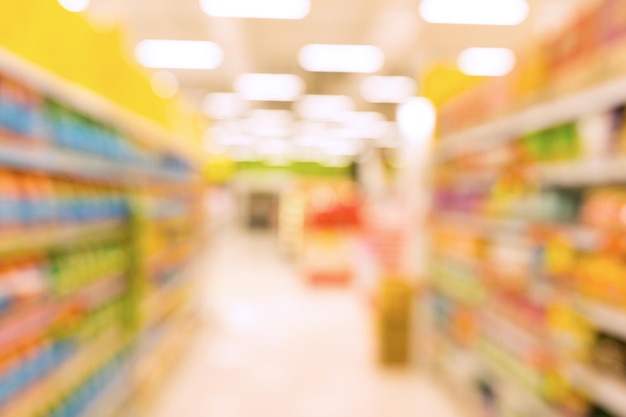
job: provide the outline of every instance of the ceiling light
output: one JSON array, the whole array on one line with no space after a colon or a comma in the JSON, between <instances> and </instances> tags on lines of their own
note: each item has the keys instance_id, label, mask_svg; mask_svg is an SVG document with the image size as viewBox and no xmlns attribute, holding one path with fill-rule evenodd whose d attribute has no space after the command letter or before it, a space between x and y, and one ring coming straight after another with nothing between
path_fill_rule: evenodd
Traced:
<instances>
[{"instance_id":1,"label":"ceiling light","mask_svg":"<svg viewBox=\"0 0 626 417\"><path fill-rule=\"evenodd\" d=\"M408 100L398 107L397 117L398 128L407 139L416 142L422 142L428 140L434 132L436 121L436 111L434 106L430 100L422 97L417 97Z\"/></svg>"},{"instance_id":2,"label":"ceiling light","mask_svg":"<svg viewBox=\"0 0 626 417\"><path fill-rule=\"evenodd\" d=\"M234 90L246 100L255 101L293 101L297 99L304 93L305 87L304 81L299 76L288 74L243 74L236 78L234 85Z\"/></svg>"},{"instance_id":3,"label":"ceiling light","mask_svg":"<svg viewBox=\"0 0 626 417\"><path fill-rule=\"evenodd\" d=\"M152 76L151 80L151 84L152 88L156 95L162 98L167 99L174 97L178 93L179 87L178 79L171 73L166 71L158 71Z\"/></svg>"},{"instance_id":4,"label":"ceiling light","mask_svg":"<svg viewBox=\"0 0 626 417\"><path fill-rule=\"evenodd\" d=\"M519 24L525 20L529 13L529 7L526 0L423 0L420 6L420 14L425 21L430 23L449 24L490 25L499 25L510 26Z\"/></svg>"},{"instance_id":5,"label":"ceiling light","mask_svg":"<svg viewBox=\"0 0 626 417\"><path fill-rule=\"evenodd\" d=\"M516 60L515 54L511 50L504 48L470 48L463 51L459 56L458 61L458 65L461 71L466 74L472 76L502 76L507 74L514 68Z\"/></svg>"},{"instance_id":6,"label":"ceiling light","mask_svg":"<svg viewBox=\"0 0 626 417\"><path fill-rule=\"evenodd\" d=\"M202 104L202 109L205 115L213 119L218 119L222 120L239 118L243 114L249 110L249 103L241 98L238 94L230 93L211 93L204 97Z\"/></svg>"},{"instance_id":7,"label":"ceiling light","mask_svg":"<svg viewBox=\"0 0 626 417\"><path fill-rule=\"evenodd\" d=\"M361 85L361 93L363 98L370 103L401 103L415 95L417 88L416 83L411 77L393 76L373 76L365 79Z\"/></svg>"},{"instance_id":8,"label":"ceiling light","mask_svg":"<svg viewBox=\"0 0 626 417\"><path fill-rule=\"evenodd\" d=\"M223 51L216 43L205 41L158 40L145 40L138 43L136 50L136 57L141 64L149 68L178 69L213 69L219 67L223 60Z\"/></svg>"},{"instance_id":9,"label":"ceiling light","mask_svg":"<svg viewBox=\"0 0 626 417\"><path fill-rule=\"evenodd\" d=\"M384 54L379 48L369 45L335 45L311 44L302 48L299 54L299 61L301 66L308 71L317 72L334 72L357 73L373 73L381 69L384 63Z\"/></svg>"},{"instance_id":10,"label":"ceiling light","mask_svg":"<svg viewBox=\"0 0 626 417\"><path fill-rule=\"evenodd\" d=\"M307 16L310 11L310 0L201 0L200 3L203 10L207 15L217 17L255 18L276 19L301 19Z\"/></svg>"},{"instance_id":11,"label":"ceiling light","mask_svg":"<svg viewBox=\"0 0 626 417\"><path fill-rule=\"evenodd\" d=\"M84 11L88 8L90 4L90 0L58 0L60 5L65 9L71 12L77 13Z\"/></svg>"},{"instance_id":12,"label":"ceiling light","mask_svg":"<svg viewBox=\"0 0 626 417\"><path fill-rule=\"evenodd\" d=\"M329 121L337 118L340 114L355 110L355 105L354 101L350 96L336 95L307 95L300 100L295 106L295 110L301 118L308 120Z\"/></svg>"}]
</instances>

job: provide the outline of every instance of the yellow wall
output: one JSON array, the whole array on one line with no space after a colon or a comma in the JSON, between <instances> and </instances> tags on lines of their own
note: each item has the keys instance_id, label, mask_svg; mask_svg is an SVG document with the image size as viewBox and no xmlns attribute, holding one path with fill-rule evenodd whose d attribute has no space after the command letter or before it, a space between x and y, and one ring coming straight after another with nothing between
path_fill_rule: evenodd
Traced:
<instances>
[{"instance_id":1,"label":"yellow wall","mask_svg":"<svg viewBox=\"0 0 626 417\"><path fill-rule=\"evenodd\" d=\"M132 53L121 28L95 29L83 15L69 12L62 8L56 0L0 0L0 45L36 64L53 72L67 80L87 88L107 98L132 112L156 122L167 129L188 136L197 134L191 126L195 126L196 114L181 107L179 99L162 99L155 95L151 87L149 73L135 62Z\"/></svg>"}]
</instances>

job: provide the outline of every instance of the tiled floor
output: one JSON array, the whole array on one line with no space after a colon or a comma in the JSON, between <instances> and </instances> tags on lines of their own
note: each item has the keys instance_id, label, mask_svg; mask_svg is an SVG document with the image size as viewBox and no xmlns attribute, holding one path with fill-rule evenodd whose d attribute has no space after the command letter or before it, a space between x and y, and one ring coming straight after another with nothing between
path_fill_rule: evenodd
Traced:
<instances>
[{"instance_id":1,"label":"tiled floor","mask_svg":"<svg viewBox=\"0 0 626 417\"><path fill-rule=\"evenodd\" d=\"M231 235L215 243L210 266L206 272L207 286L206 293L202 295L207 317L179 370L174 374L152 417L456 417L452 407L435 387L415 372L392 372L379 369L375 364L371 323L366 304L356 293L348 290L310 290L289 264L279 258L271 237Z\"/></svg>"}]
</instances>

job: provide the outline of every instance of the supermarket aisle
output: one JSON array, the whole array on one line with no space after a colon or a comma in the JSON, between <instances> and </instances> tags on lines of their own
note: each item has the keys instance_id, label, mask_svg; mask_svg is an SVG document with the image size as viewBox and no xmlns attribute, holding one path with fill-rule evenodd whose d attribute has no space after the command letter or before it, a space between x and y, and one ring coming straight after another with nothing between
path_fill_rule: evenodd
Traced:
<instances>
[{"instance_id":1,"label":"supermarket aisle","mask_svg":"<svg viewBox=\"0 0 626 417\"><path fill-rule=\"evenodd\" d=\"M279 260L270 237L232 234L223 238L214 248L214 258L206 275L212 282L204 295L207 309L207 321L190 353L172 380L152 417L251 417L398 417L421 416L454 417L451 408L433 387L413 373L383 372L374 366L369 317L361 300L350 292L332 290L312 291L303 285L290 266Z\"/></svg>"}]
</instances>

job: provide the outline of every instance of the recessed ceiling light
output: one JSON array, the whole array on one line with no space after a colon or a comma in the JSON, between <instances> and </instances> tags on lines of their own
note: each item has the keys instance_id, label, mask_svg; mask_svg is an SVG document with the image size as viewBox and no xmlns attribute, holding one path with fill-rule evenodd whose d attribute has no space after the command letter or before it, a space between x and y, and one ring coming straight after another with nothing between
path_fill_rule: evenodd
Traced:
<instances>
[{"instance_id":1,"label":"recessed ceiling light","mask_svg":"<svg viewBox=\"0 0 626 417\"><path fill-rule=\"evenodd\" d=\"M295 101L304 93L305 87L304 81L300 77L290 74L264 74L253 73L240 75L235 81L233 89L245 99L251 101Z\"/></svg>"},{"instance_id":2,"label":"recessed ceiling light","mask_svg":"<svg viewBox=\"0 0 626 417\"><path fill-rule=\"evenodd\" d=\"M71 12L78 13L84 11L88 8L90 4L90 0L58 0L60 5L65 9Z\"/></svg>"},{"instance_id":3,"label":"recessed ceiling light","mask_svg":"<svg viewBox=\"0 0 626 417\"><path fill-rule=\"evenodd\" d=\"M470 48L463 51L459 56L458 61L458 65L461 71L466 74L472 76L503 76L507 74L514 68L516 60L515 54L511 50L504 48Z\"/></svg>"},{"instance_id":4,"label":"recessed ceiling light","mask_svg":"<svg viewBox=\"0 0 626 417\"><path fill-rule=\"evenodd\" d=\"M307 120L328 121L336 119L340 115L346 112L354 111L355 107L355 102L351 97L342 95L307 95L295 104L295 110L301 118Z\"/></svg>"},{"instance_id":5,"label":"recessed ceiling light","mask_svg":"<svg viewBox=\"0 0 626 417\"><path fill-rule=\"evenodd\" d=\"M526 0L423 0L420 6L420 14L425 21L430 23L449 24L490 25L499 25L510 26L519 24L525 20L529 13L529 7Z\"/></svg>"},{"instance_id":6,"label":"recessed ceiling light","mask_svg":"<svg viewBox=\"0 0 626 417\"><path fill-rule=\"evenodd\" d=\"M163 40L146 40L139 42L136 48L136 57L141 64L149 68L178 69L213 69L219 67L223 60L223 53L221 48L213 42L203 41Z\"/></svg>"},{"instance_id":7,"label":"recessed ceiling light","mask_svg":"<svg viewBox=\"0 0 626 417\"><path fill-rule=\"evenodd\" d=\"M365 79L361 85L361 93L364 99L371 103L401 103L416 94L417 84L412 78L399 76L373 76Z\"/></svg>"},{"instance_id":8,"label":"recessed ceiling light","mask_svg":"<svg viewBox=\"0 0 626 417\"><path fill-rule=\"evenodd\" d=\"M423 97L415 97L407 101L398 107L397 114L397 122L400 132L409 140L417 142L422 142L428 140L432 135L434 131L436 123L436 110L431 101Z\"/></svg>"},{"instance_id":9,"label":"recessed ceiling light","mask_svg":"<svg viewBox=\"0 0 626 417\"><path fill-rule=\"evenodd\" d=\"M311 44L302 48L299 54L299 61L301 66L306 70L314 72L331 72L354 73L373 73L381 69L384 64L385 57L383 53L379 48L369 45L343 45Z\"/></svg>"},{"instance_id":10,"label":"recessed ceiling light","mask_svg":"<svg viewBox=\"0 0 626 417\"><path fill-rule=\"evenodd\" d=\"M174 97L178 92L179 86L178 79L174 75L169 72L165 71L158 71L152 76L151 80L151 84L152 88L156 95L162 98L167 99Z\"/></svg>"},{"instance_id":11,"label":"recessed ceiling light","mask_svg":"<svg viewBox=\"0 0 626 417\"><path fill-rule=\"evenodd\" d=\"M254 18L277 19L301 19L307 16L310 11L310 0L201 0L200 2L202 9L207 15L217 17Z\"/></svg>"}]
</instances>

